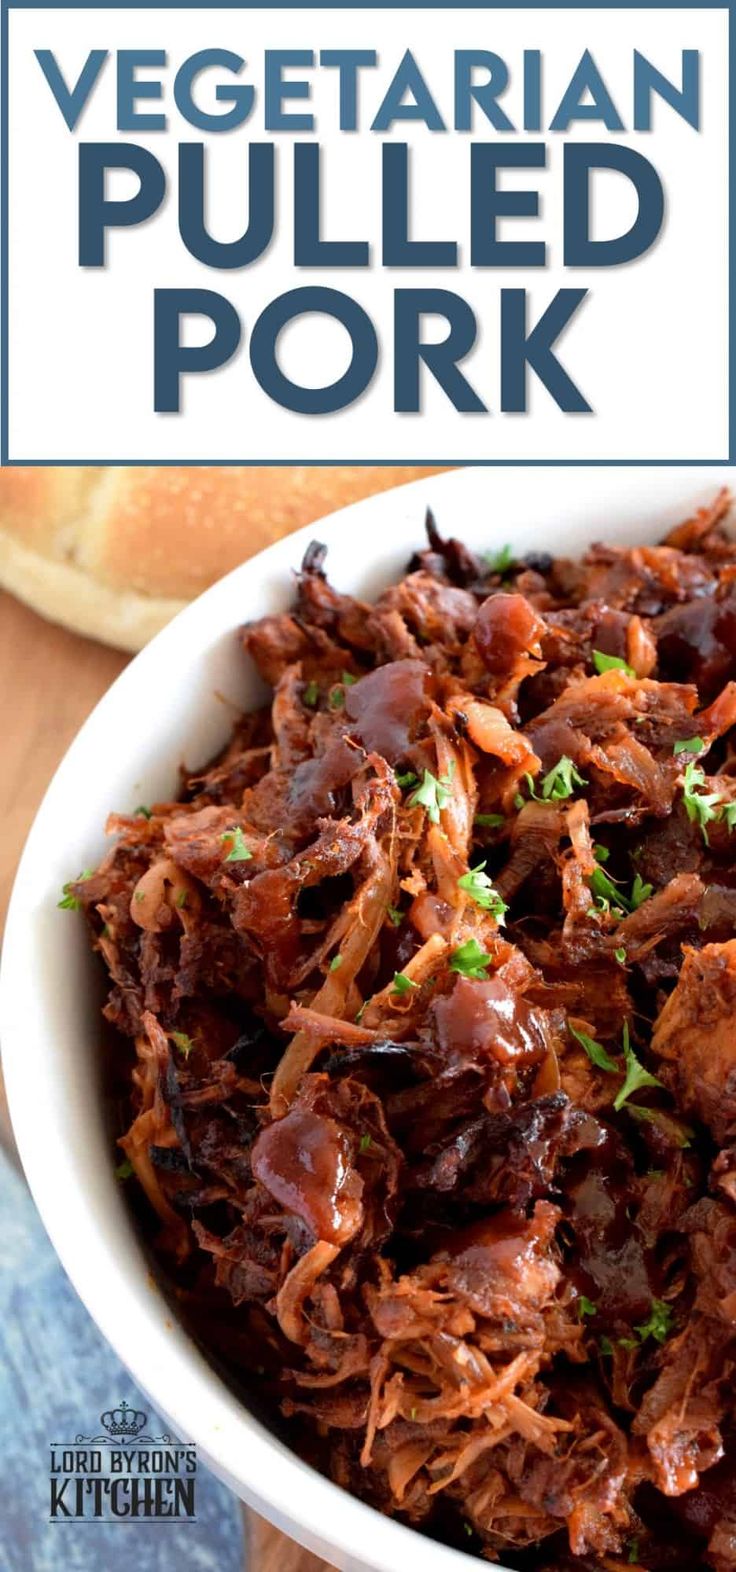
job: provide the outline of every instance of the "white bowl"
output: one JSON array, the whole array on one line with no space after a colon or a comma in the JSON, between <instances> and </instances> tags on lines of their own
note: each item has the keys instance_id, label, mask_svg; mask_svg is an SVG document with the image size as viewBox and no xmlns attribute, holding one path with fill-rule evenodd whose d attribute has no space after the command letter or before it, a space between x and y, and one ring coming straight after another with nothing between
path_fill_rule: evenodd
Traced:
<instances>
[{"instance_id":1,"label":"white bowl","mask_svg":"<svg viewBox=\"0 0 736 1572\"><path fill-rule=\"evenodd\" d=\"M467 1572L473 1558L418 1536L348 1495L304 1464L247 1411L198 1351L154 1286L113 1171L114 1158L103 1118L98 1073L100 1054L99 984L81 919L57 909L60 887L83 868L95 866L104 848L103 824L110 809L126 810L176 791L179 765L200 766L223 744L230 728L233 708L250 707L261 695L261 685L240 651L235 631L242 622L287 606L292 594L291 574L313 536L329 544L329 575L338 589L370 595L401 572L412 550L422 543L424 509L430 503L443 533L454 533L474 547L577 552L592 540L651 541L735 477L725 468L538 467L455 471L361 502L274 545L230 574L175 619L126 669L86 722L57 771L35 821L18 870L6 927L0 986L0 1039L14 1128L28 1180L49 1235L74 1286L98 1325L159 1412L182 1437L198 1442L203 1458L239 1495L301 1542L346 1572L401 1572L421 1559L422 1572Z\"/></svg>"}]
</instances>

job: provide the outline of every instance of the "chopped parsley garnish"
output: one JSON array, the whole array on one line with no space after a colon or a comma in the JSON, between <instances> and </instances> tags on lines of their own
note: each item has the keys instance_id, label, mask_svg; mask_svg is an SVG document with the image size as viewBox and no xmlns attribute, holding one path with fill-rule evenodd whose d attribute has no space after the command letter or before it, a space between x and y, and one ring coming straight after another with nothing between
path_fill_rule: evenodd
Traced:
<instances>
[{"instance_id":1,"label":"chopped parsley garnish","mask_svg":"<svg viewBox=\"0 0 736 1572\"><path fill-rule=\"evenodd\" d=\"M73 892L73 885L85 881L91 877L94 870L87 869L81 872L75 880L70 881L63 886L62 891L62 898L58 901L57 905L59 909L70 910L79 910L81 904L79 899Z\"/></svg>"},{"instance_id":2,"label":"chopped parsley garnish","mask_svg":"<svg viewBox=\"0 0 736 1572\"><path fill-rule=\"evenodd\" d=\"M625 947L622 946L614 950L614 957L619 965L626 965L627 953Z\"/></svg>"},{"instance_id":3,"label":"chopped parsley garnish","mask_svg":"<svg viewBox=\"0 0 736 1572\"><path fill-rule=\"evenodd\" d=\"M639 1540L636 1538L631 1538L627 1543L627 1559L629 1564L634 1565L638 1563L639 1559Z\"/></svg>"},{"instance_id":4,"label":"chopped parsley garnish","mask_svg":"<svg viewBox=\"0 0 736 1572\"><path fill-rule=\"evenodd\" d=\"M407 976L402 972L395 972L391 992L400 996L405 994L412 990L417 988L418 984Z\"/></svg>"},{"instance_id":5,"label":"chopped parsley garnish","mask_svg":"<svg viewBox=\"0 0 736 1572\"><path fill-rule=\"evenodd\" d=\"M634 1327L642 1343L650 1337L660 1344L666 1341L672 1329L673 1312L670 1306L665 1302L655 1298L652 1302L650 1315L647 1321L641 1325Z\"/></svg>"},{"instance_id":6,"label":"chopped parsley garnish","mask_svg":"<svg viewBox=\"0 0 736 1572\"><path fill-rule=\"evenodd\" d=\"M585 1294L580 1294L577 1300L577 1307L580 1318L591 1317L597 1315L597 1307Z\"/></svg>"},{"instance_id":7,"label":"chopped parsley garnish","mask_svg":"<svg viewBox=\"0 0 736 1572\"><path fill-rule=\"evenodd\" d=\"M186 907L188 896L188 891L184 889L179 892L175 904L178 910Z\"/></svg>"},{"instance_id":8,"label":"chopped parsley garnish","mask_svg":"<svg viewBox=\"0 0 736 1572\"><path fill-rule=\"evenodd\" d=\"M543 800L563 800L569 798L573 793L575 786L584 786L588 784L587 780L580 775L570 757L563 755L544 777L541 783L541 796Z\"/></svg>"},{"instance_id":9,"label":"chopped parsley garnish","mask_svg":"<svg viewBox=\"0 0 736 1572\"><path fill-rule=\"evenodd\" d=\"M399 909L390 905L387 908L387 914L392 924L396 927L400 926L404 919L404 913Z\"/></svg>"},{"instance_id":10,"label":"chopped parsley garnish","mask_svg":"<svg viewBox=\"0 0 736 1572\"><path fill-rule=\"evenodd\" d=\"M169 1034L177 1049L187 1058L194 1048L194 1043L190 1036L182 1032L173 1031Z\"/></svg>"},{"instance_id":11,"label":"chopped parsley garnish","mask_svg":"<svg viewBox=\"0 0 736 1572\"><path fill-rule=\"evenodd\" d=\"M418 777L414 772L410 771L400 774L394 771L394 776L397 786L401 789L405 789L418 783Z\"/></svg>"},{"instance_id":12,"label":"chopped parsley garnish","mask_svg":"<svg viewBox=\"0 0 736 1572\"><path fill-rule=\"evenodd\" d=\"M707 824L718 817L718 808L722 804L718 792L705 792L699 789L705 785L705 774L701 766L692 761L687 764L683 778L683 802L689 819L699 824L706 846L708 842Z\"/></svg>"},{"instance_id":13,"label":"chopped parsley garnish","mask_svg":"<svg viewBox=\"0 0 736 1572\"><path fill-rule=\"evenodd\" d=\"M682 753L699 753L706 746L703 738L699 736L690 738L677 741L673 747L673 755L677 756Z\"/></svg>"},{"instance_id":14,"label":"chopped parsley garnish","mask_svg":"<svg viewBox=\"0 0 736 1572\"><path fill-rule=\"evenodd\" d=\"M302 700L305 706L312 708L316 707L319 697L319 687L316 681L312 680L303 689Z\"/></svg>"},{"instance_id":15,"label":"chopped parsley garnish","mask_svg":"<svg viewBox=\"0 0 736 1572\"><path fill-rule=\"evenodd\" d=\"M599 1345L601 1353L604 1357L613 1357L613 1346L611 1341L606 1335L599 1337Z\"/></svg>"},{"instance_id":16,"label":"chopped parsley garnish","mask_svg":"<svg viewBox=\"0 0 736 1572\"><path fill-rule=\"evenodd\" d=\"M588 784L587 780L580 775L570 757L563 755L551 769L541 779L541 793L536 793L534 777L526 772L525 777L531 798L541 801L557 801L566 799L573 795L575 786L584 786Z\"/></svg>"},{"instance_id":17,"label":"chopped parsley garnish","mask_svg":"<svg viewBox=\"0 0 736 1572\"><path fill-rule=\"evenodd\" d=\"M659 1079L648 1072L638 1060L630 1044L628 1023L625 1021L623 1031L623 1046L626 1069L625 1081L616 1096L613 1105L615 1110L619 1111L633 1094L638 1090L648 1086L661 1087L662 1083Z\"/></svg>"},{"instance_id":18,"label":"chopped parsley garnish","mask_svg":"<svg viewBox=\"0 0 736 1572\"><path fill-rule=\"evenodd\" d=\"M440 813L447 807L452 795L452 778L454 771L454 760L446 776L438 778L425 768L421 784L417 786L408 800L408 807L422 805L426 810L428 817L433 824L440 823Z\"/></svg>"},{"instance_id":19,"label":"chopped parsley garnish","mask_svg":"<svg viewBox=\"0 0 736 1572\"><path fill-rule=\"evenodd\" d=\"M516 561L512 547L508 543L495 552L490 552L485 555L485 560L490 573L506 574Z\"/></svg>"},{"instance_id":20,"label":"chopped parsley garnish","mask_svg":"<svg viewBox=\"0 0 736 1572\"><path fill-rule=\"evenodd\" d=\"M476 939L472 938L454 950L450 956L449 969L469 978L478 979L484 979L486 969L490 963L491 956L484 952Z\"/></svg>"},{"instance_id":21,"label":"chopped parsley garnish","mask_svg":"<svg viewBox=\"0 0 736 1572\"><path fill-rule=\"evenodd\" d=\"M632 678L636 675L632 667L622 658L606 654L596 649L592 653L593 664L597 674L603 674L612 670L620 670Z\"/></svg>"},{"instance_id":22,"label":"chopped parsley garnish","mask_svg":"<svg viewBox=\"0 0 736 1572\"><path fill-rule=\"evenodd\" d=\"M152 814L151 809L146 806L141 804L134 811L134 816L142 816L147 820L151 820Z\"/></svg>"},{"instance_id":23,"label":"chopped parsley garnish","mask_svg":"<svg viewBox=\"0 0 736 1572\"><path fill-rule=\"evenodd\" d=\"M630 900L632 910L638 909L645 901L649 899L653 892L653 887L651 883L645 883L637 871L633 882Z\"/></svg>"},{"instance_id":24,"label":"chopped parsley garnish","mask_svg":"<svg viewBox=\"0 0 736 1572\"><path fill-rule=\"evenodd\" d=\"M631 908L631 902L613 880L599 864L593 871L588 880L588 885L595 898L596 905L600 911L607 912L612 908L620 913L630 912Z\"/></svg>"},{"instance_id":25,"label":"chopped parsley garnish","mask_svg":"<svg viewBox=\"0 0 736 1572\"><path fill-rule=\"evenodd\" d=\"M588 878L588 885L595 897L595 903L591 911L591 915L598 911L607 913L612 911L616 917L634 911L646 901L653 893L653 886L642 879L640 873L635 875L630 896L626 895L614 879L599 865ZM599 864L602 859L596 858Z\"/></svg>"},{"instance_id":26,"label":"chopped parsley garnish","mask_svg":"<svg viewBox=\"0 0 736 1572\"><path fill-rule=\"evenodd\" d=\"M372 1147L372 1138L369 1133L365 1133L360 1138L359 1148L360 1154L365 1153Z\"/></svg>"},{"instance_id":27,"label":"chopped parsley garnish","mask_svg":"<svg viewBox=\"0 0 736 1572\"><path fill-rule=\"evenodd\" d=\"M501 923L508 908L485 871L485 864L480 864L458 879L458 888L469 894L475 903L483 909L488 911Z\"/></svg>"},{"instance_id":28,"label":"chopped parsley garnish","mask_svg":"<svg viewBox=\"0 0 736 1572\"><path fill-rule=\"evenodd\" d=\"M334 710L343 708L345 704L345 688L353 685L360 679L347 671L343 670L338 685L333 686L329 693L328 700L330 708Z\"/></svg>"},{"instance_id":29,"label":"chopped parsley garnish","mask_svg":"<svg viewBox=\"0 0 736 1572\"><path fill-rule=\"evenodd\" d=\"M591 1037L579 1030L568 1021L569 1030L578 1043L583 1047L591 1062L599 1068L611 1073L618 1073L620 1067L603 1046Z\"/></svg>"},{"instance_id":30,"label":"chopped parsley garnish","mask_svg":"<svg viewBox=\"0 0 736 1572\"><path fill-rule=\"evenodd\" d=\"M599 864L605 864L610 859L610 848L601 844L595 843L592 848L595 859Z\"/></svg>"},{"instance_id":31,"label":"chopped parsley garnish","mask_svg":"<svg viewBox=\"0 0 736 1572\"><path fill-rule=\"evenodd\" d=\"M726 823L730 833L736 824L736 801L732 801L724 804L720 814Z\"/></svg>"},{"instance_id":32,"label":"chopped parsley garnish","mask_svg":"<svg viewBox=\"0 0 736 1572\"><path fill-rule=\"evenodd\" d=\"M251 860L253 855L244 840L241 827L236 827L219 836L222 843L231 842L231 847L224 860L228 862L237 862Z\"/></svg>"},{"instance_id":33,"label":"chopped parsley garnish","mask_svg":"<svg viewBox=\"0 0 736 1572\"><path fill-rule=\"evenodd\" d=\"M343 956L338 952L332 959L329 964L329 972L332 973L336 972L341 966L343 962Z\"/></svg>"},{"instance_id":34,"label":"chopped parsley garnish","mask_svg":"<svg viewBox=\"0 0 736 1572\"><path fill-rule=\"evenodd\" d=\"M117 1180L122 1182L132 1176L134 1172L133 1166L129 1159L125 1158L114 1168L114 1176Z\"/></svg>"},{"instance_id":35,"label":"chopped parsley garnish","mask_svg":"<svg viewBox=\"0 0 736 1572\"><path fill-rule=\"evenodd\" d=\"M480 813L475 815L474 819L474 823L481 827L495 828L499 827L505 823L505 816L498 813Z\"/></svg>"}]
</instances>

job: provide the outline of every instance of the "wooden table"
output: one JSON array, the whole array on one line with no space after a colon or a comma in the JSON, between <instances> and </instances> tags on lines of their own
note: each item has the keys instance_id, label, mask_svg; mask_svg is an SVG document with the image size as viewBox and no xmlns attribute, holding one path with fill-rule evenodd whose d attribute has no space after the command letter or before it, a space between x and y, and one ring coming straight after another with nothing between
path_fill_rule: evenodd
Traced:
<instances>
[{"instance_id":1,"label":"wooden table","mask_svg":"<svg viewBox=\"0 0 736 1572\"><path fill-rule=\"evenodd\" d=\"M30 824L53 772L83 720L126 663L126 656L49 624L0 591L0 683L3 768L0 772L0 927L1 933L15 869ZM250 1572L326 1572L326 1564L302 1549L258 1517L248 1513L251 1548ZM0 1096L0 1136L10 1143L11 1137L4 1104Z\"/></svg>"}]
</instances>

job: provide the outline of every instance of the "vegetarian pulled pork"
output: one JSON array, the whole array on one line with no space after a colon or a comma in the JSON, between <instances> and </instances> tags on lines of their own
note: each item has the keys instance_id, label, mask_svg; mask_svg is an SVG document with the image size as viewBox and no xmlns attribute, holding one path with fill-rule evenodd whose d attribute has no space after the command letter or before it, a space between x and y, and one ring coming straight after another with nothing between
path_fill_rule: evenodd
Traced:
<instances>
[{"instance_id":1,"label":"vegetarian pulled pork","mask_svg":"<svg viewBox=\"0 0 736 1572\"><path fill-rule=\"evenodd\" d=\"M580 563L537 554L482 561L428 523L429 545L374 605L336 593L325 576L323 548L309 548L291 612L247 626L243 645L274 693L271 705L239 723L225 753L171 801L109 822L116 842L99 869L68 888L66 904L81 904L112 983L105 1014L134 1048L116 1053L129 1101L121 1173L133 1170L157 1223L156 1243L183 1307L217 1355L319 1468L380 1509L492 1561L539 1572L736 1566L736 548L725 530L726 494L655 546L592 548Z\"/></svg>"}]
</instances>

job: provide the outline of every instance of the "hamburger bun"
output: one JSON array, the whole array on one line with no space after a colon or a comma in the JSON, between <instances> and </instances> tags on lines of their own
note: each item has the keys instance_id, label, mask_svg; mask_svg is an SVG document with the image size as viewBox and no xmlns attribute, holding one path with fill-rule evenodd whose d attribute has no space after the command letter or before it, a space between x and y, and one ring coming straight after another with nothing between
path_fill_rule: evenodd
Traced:
<instances>
[{"instance_id":1,"label":"hamburger bun","mask_svg":"<svg viewBox=\"0 0 736 1572\"><path fill-rule=\"evenodd\" d=\"M427 468L393 466L319 467L51 467L0 468L0 587L12 592L41 614L76 631L126 650L137 650L192 598L236 565L280 537L353 501L438 471Z\"/></svg>"}]
</instances>

